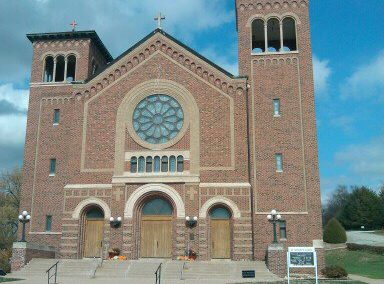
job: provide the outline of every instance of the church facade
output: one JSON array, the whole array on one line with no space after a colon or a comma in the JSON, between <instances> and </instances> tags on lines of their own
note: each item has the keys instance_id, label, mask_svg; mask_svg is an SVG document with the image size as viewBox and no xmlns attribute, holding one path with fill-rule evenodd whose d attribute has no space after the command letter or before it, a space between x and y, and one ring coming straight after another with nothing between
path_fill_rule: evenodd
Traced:
<instances>
[{"instance_id":1,"label":"church facade","mask_svg":"<svg viewBox=\"0 0 384 284\"><path fill-rule=\"evenodd\" d=\"M243 260L264 259L266 250L273 239L272 226L266 217L274 208L283 216L277 227L278 241L288 246L313 246L322 240L321 211L312 63L307 0L236 0L236 7L240 76L234 76L158 28L114 60L95 31L81 31L31 34L27 35L33 46L33 56L25 152L21 209L29 211L32 218L27 227L27 241L55 247L59 258L107 257L109 250L117 248L129 259L148 258L176 258L193 249L199 260L222 259Z\"/></svg>"}]
</instances>

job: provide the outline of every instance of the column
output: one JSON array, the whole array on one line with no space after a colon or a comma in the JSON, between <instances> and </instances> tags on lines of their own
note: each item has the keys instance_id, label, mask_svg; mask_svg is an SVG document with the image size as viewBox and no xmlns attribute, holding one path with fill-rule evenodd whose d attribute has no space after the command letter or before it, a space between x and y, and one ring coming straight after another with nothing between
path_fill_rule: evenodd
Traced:
<instances>
[{"instance_id":1,"label":"column","mask_svg":"<svg viewBox=\"0 0 384 284\"><path fill-rule=\"evenodd\" d=\"M64 81L68 80L67 79L67 69L68 57L65 57L65 62L64 77Z\"/></svg>"},{"instance_id":2,"label":"column","mask_svg":"<svg viewBox=\"0 0 384 284\"><path fill-rule=\"evenodd\" d=\"M268 32L267 26L267 22L264 22L264 29L265 45L265 52L268 52L268 34L267 30Z\"/></svg>"},{"instance_id":3,"label":"column","mask_svg":"<svg viewBox=\"0 0 384 284\"><path fill-rule=\"evenodd\" d=\"M56 75L56 71L57 61L57 57L55 57L54 60L53 76L52 82L55 82L56 81L56 77L55 79Z\"/></svg>"},{"instance_id":4,"label":"column","mask_svg":"<svg viewBox=\"0 0 384 284\"><path fill-rule=\"evenodd\" d=\"M283 39L283 24L284 23L280 22L280 52L284 51L283 46L284 48Z\"/></svg>"}]
</instances>

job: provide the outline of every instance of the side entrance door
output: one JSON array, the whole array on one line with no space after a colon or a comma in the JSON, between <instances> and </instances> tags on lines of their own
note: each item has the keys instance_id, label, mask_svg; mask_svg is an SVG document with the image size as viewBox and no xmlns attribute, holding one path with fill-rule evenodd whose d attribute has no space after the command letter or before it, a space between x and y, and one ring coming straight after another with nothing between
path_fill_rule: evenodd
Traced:
<instances>
[{"instance_id":1,"label":"side entrance door","mask_svg":"<svg viewBox=\"0 0 384 284\"><path fill-rule=\"evenodd\" d=\"M215 259L230 259L230 220L211 220L211 249L212 253L211 257Z\"/></svg>"},{"instance_id":2,"label":"side entrance door","mask_svg":"<svg viewBox=\"0 0 384 284\"><path fill-rule=\"evenodd\" d=\"M172 258L172 216L143 216L141 226L141 258Z\"/></svg>"},{"instance_id":3,"label":"side entrance door","mask_svg":"<svg viewBox=\"0 0 384 284\"><path fill-rule=\"evenodd\" d=\"M103 232L104 220L86 220L86 226L84 240L85 240L84 245L84 257L87 258L100 257L103 237Z\"/></svg>"}]
</instances>

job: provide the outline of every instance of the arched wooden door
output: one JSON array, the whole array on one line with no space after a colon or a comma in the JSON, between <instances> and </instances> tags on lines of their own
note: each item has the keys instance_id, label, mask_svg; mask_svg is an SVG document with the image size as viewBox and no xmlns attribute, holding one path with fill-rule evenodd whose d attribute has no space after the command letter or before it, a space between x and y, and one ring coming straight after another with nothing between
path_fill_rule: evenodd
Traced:
<instances>
[{"instance_id":1,"label":"arched wooden door","mask_svg":"<svg viewBox=\"0 0 384 284\"><path fill-rule=\"evenodd\" d=\"M157 198L149 201L142 207L141 228L141 251L140 256L143 258L172 258L172 220L173 208L168 202L163 199Z\"/></svg>"},{"instance_id":2,"label":"arched wooden door","mask_svg":"<svg viewBox=\"0 0 384 284\"><path fill-rule=\"evenodd\" d=\"M231 216L230 212L224 207L215 207L210 211L211 237L211 259L230 259L231 255L231 224L230 220Z\"/></svg>"},{"instance_id":3,"label":"arched wooden door","mask_svg":"<svg viewBox=\"0 0 384 284\"><path fill-rule=\"evenodd\" d=\"M104 213L100 208L96 207L92 207L85 213L84 220L83 225L84 223L84 242L83 257L88 258L101 257L101 253L103 237L104 217Z\"/></svg>"}]
</instances>

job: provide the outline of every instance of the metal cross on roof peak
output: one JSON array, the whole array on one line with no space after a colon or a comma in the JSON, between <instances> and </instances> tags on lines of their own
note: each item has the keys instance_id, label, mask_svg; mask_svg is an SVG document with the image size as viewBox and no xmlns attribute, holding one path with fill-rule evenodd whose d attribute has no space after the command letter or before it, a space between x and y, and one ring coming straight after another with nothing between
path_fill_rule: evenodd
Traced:
<instances>
[{"instance_id":1,"label":"metal cross on roof peak","mask_svg":"<svg viewBox=\"0 0 384 284\"><path fill-rule=\"evenodd\" d=\"M153 19L157 21L157 28L162 29L161 23L162 25L162 20L165 20L165 16L160 13L162 12L159 12L159 15Z\"/></svg>"},{"instance_id":2,"label":"metal cross on roof peak","mask_svg":"<svg viewBox=\"0 0 384 284\"><path fill-rule=\"evenodd\" d=\"M73 22L69 25L72 26L72 31L74 32L76 28L77 24L75 20L73 20Z\"/></svg>"}]
</instances>

